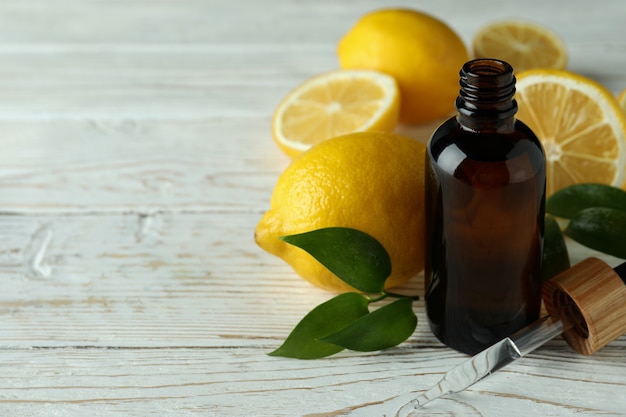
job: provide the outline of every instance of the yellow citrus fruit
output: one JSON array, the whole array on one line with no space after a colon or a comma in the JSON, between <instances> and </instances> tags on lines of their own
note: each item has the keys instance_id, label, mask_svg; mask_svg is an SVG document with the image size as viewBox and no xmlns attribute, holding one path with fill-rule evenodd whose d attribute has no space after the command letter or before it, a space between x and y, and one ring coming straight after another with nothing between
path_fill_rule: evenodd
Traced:
<instances>
[{"instance_id":1,"label":"yellow citrus fruit","mask_svg":"<svg viewBox=\"0 0 626 417\"><path fill-rule=\"evenodd\" d=\"M623 110L624 111L626 112L626 88L624 88L619 94L617 97L618 102Z\"/></svg>"},{"instance_id":2,"label":"yellow citrus fruit","mask_svg":"<svg viewBox=\"0 0 626 417\"><path fill-rule=\"evenodd\" d=\"M464 63L469 60L467 49L460 37L445 23L431 16L415 10L405 9L383 9L364 15L345 35L339 42L337 49L340 66L347 69L371 69L386 73L394 77L398 83L401 92L400 121L409 124L428 122L447 115L454 111L454 103L459 91L459 71Z\"/></svg>"},{"instance_id":3,"label":"yellow citrus fruit","mask_svg":"<svg viewBox=\"0 0 626 417\"><path fill-rule=\"evenodd\" d=\"M360 132L329 139L315 146L291 163L279 178L272 194L270 207L256 227L255 240L262 249L283 259L302 277L317 286L331 291L340 292L352 289L303 250L281 241L280 237L328 227L348 227L357 229L376 238L389 253L392 264L392 272L386 283L386 287L397 286L422 271L424 259L424 157L425 145L412 138L384 132Z\"/></svg>"},{"instance_id":4,"label":"yellow citrus fruit","mask_svg":"<svg viewBox=\"0 0 626 417\"><path fill-rule=\"evenodd\" d=\"M597 82L578 74L563 70L535 69L518 74L516 98L519 107L518 118L529 126L541 140L545 150L547 163L547 196L568 185L579 183L602 183L622 187L625 181L626 159L626 117L612 93Z\"/></svg>"},{"instance_id":5,"label":"yellow citrus fruit","mask_svg":"<svg viewBox=\"0 0 626 417\"><path fill-rule=\"evenodd\" d=\"M396 82L391 76L370 70L361 70L347 71L339 70L319 75L298 86L285 97L274 112L272 126L274 139L281 149L290 156L294 157L305 151L315 144L332 137L355 132L376 130L392 132L398 122L399 104L399 92Z\"/></svg>"},{"instance_id":6,"label":"yellow citrus fruit","mask_svg":"<svg viewBox=\"0 0 626 417\"><path fill-rule=\"evenodd\" d=\"M472 43L473 51L475 58L495 58L503 60L512 65L516 73L535 68L541 68L564 69L567 65L568 55L565 44L559 36L550 30L542 26L522 20L504 20L491 23L483 27L475 34Z\"/></svg>"}]
</instances>

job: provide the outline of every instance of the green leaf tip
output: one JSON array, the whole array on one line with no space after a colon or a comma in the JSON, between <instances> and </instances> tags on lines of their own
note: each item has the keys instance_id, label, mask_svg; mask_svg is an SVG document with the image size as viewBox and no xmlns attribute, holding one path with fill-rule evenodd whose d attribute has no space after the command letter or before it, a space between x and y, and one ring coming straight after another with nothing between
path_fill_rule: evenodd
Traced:
<instances>
[{"instance_id":1,"label":"green leaf tip","mask_svg":"<svg viewBox=\"0 0 626 417\"><path fill-rule=\"evenodd\" d=\"M298 234L280 237L281 240L305 250L329 270L353 288L366 293L381 293L384 289L384 283L391 273L391 260L388 253L379 241L371 236L357 229L341 227L329 227Z\"/></svg>"},{"instance_id":2,"label":"green leaf tip","mask_svg":"<svg viewBox=\"0 0 626 417\"><path fill-rule=\"evenodd\" d=\"M281 346L268 355L273 356L279 356L303 359L316 359L332 355L343 350L341 346L320 341L324 337L337 332L369 313L368 307L369 301L359 293L348 292L337 296L319 305L308 313L296 326Z\"/></svg>"}]
</instances>

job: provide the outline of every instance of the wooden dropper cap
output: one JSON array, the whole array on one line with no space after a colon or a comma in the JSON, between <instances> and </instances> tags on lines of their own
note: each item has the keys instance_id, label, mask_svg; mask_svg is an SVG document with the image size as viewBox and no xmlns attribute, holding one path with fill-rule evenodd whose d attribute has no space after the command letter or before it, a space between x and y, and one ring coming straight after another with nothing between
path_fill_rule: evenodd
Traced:
<instances>
[{"instance_id":1,"label":"wooden dropper cap","mask_svg":"<svg viewBox=\"0 0 626 417\"><path fill-rule=\"evenodd\" d=\"M573 349L582 354L589 355L600 349L626 332L626 263L614 269L598 258L588 258L544 283L542 294L547 311L554 320L560 319L563 323L566 330L562 335Z\"/></svg>"}]
</instances>

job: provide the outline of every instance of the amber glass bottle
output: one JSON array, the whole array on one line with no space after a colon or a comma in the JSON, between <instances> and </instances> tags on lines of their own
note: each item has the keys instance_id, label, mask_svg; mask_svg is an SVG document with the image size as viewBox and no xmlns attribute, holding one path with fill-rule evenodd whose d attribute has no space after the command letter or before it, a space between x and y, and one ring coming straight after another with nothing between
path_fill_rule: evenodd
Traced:
<instances>
[{"instance_id":1,"label":"amber glass bottle","mask_svg":"<svg viewBox=\"0 0 626 417\"><path fill-rule=\"evenodd\" d=\"M527 126L515 118L518 103L514 100L515 80L512 67L502 60L480 59L467 62L461 70L460 93L456 103L458 114L445 122L435 131L429 142L426 157L426 309L431 331L445 344L466 354L474 354L536 320L540 312L541 271L545 194L545 157L539 140Z\"/></svg>"}]
</instances>

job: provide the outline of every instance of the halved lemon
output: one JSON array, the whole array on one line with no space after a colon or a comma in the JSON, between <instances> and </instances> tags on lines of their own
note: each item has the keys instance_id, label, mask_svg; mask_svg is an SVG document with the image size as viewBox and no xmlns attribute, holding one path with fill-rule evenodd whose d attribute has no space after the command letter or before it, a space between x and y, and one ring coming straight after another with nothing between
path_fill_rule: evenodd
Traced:
<instances>
[{"instance_id":1,"label":"halved lemon","mask_svg":"<svg viewBox=\"0 0 626 417\"><path fill-rule=\"evenodd\" d=\"M547 164L547 196L568 185L579 183L601 183L623 187L625 182L626 158L626 117L612 93L600 84L586 77L564 70L554 70L539 69L523 72L517 76L517 89L516 98L519 108L517 117L531 128L541 141L545 149Z\"/></svg>"},{"instance_id":2,"label":"halved lemon","mask_svg":"<svg viewBox=\"0 0 626 417\"><path fill-rule=\"evenodd\" d=\"M332 137L360 131L379 131L392 132L398 122L400 99L398 87L393 77L376 71L368 70L338 70L319 75L303 83L288 94L275 110L272 125L274 139L281 149L290 156L294 157L307 150L314 145Z\"/></svg>"},{"instance_id":3,"label":"halved lemon","mask_svg":"<svg viewBox=\"0 0 626 417\"><path fill-rule=\"evenodd\" d=\"M626 88L625 88L618 94L617 98L618 102L623 110L626 112Z\"/></svg>"},{"instance_id":4,"label":"halved lemon","mask_svg":"<svg viewBox=\"0 0 626 417\"><path fill-rule=\"evenodd\" d=\"M542 26L522 20L504 20L491 23L483 27L475 34L472 42L473 52L476 58L495 58L503 60L512 65L516 73L535 68L541 68L564 69L567 65L568 55L565 43L556 33Z\"/></svg>"}]
</instances>

